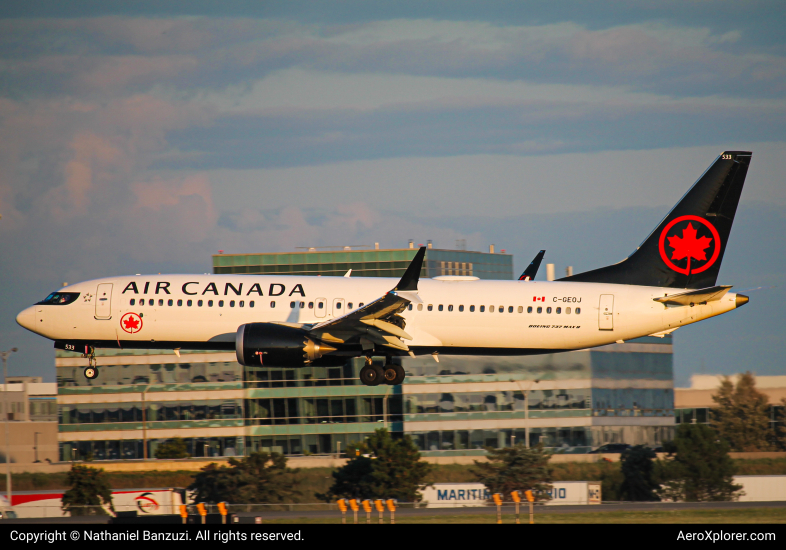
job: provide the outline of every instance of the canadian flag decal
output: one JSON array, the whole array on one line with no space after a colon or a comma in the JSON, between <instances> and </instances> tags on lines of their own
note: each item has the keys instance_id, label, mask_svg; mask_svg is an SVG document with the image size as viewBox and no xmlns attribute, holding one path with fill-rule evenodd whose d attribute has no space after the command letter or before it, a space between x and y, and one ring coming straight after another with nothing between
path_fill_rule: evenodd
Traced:
<instances>
[{"instance_id":1,"label":"canadian flag decal","mask_svg":"<svg viewBox=\"0 0 786 550\"><path fill-rule=\"evenodd\" d=\"M545 297L533 297L533 301L536 302L538 301L545 302Z\"/></svg>"}]
</instances>

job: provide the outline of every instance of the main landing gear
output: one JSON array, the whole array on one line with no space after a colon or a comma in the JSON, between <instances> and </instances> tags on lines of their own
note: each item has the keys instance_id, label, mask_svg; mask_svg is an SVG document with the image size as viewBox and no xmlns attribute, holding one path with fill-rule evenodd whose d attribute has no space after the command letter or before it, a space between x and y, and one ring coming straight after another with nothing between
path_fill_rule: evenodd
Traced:
<instances>
[{"instance_id":1,"label":"main landing gear","mask_svg":"<svg viewBox=\"0 0 786 550\"><path fill-rule=\"evenodd\" d=\"M95 351L93 347L88 348L90 352L81 356L88 359L88 366L83 370L84 375L87 379L92 380L98 377L99 372L96 362Z\"/></svg>"},{"instance_id":2,"label":"main landing gear","mask_svg":"<svg viewBox=\"0 0 786 550\"><path fill-rule=\"evenodd\" d=\"M371 363L369 358L366 365L361 370L359 374L361 382L368 386L376 386L383 383L390 385L398 385L402 383L406 375L402 366L390 362L383 367Z\"/></svg>"}]
</instances>

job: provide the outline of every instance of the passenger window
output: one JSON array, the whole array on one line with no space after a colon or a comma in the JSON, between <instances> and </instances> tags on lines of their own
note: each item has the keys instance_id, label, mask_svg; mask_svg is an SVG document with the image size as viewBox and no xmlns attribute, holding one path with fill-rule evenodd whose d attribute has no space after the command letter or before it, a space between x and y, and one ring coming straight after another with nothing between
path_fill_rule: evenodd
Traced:
<instances>
[{"instance_id":1,"label":"passenger window","mask_svg":"<svg viewBox=\"0 0 786 550\"><path fill-rule=\"evenodd\" d=\"M342 305L340 302L337 302L336 305L336 309L341 309Z\"/></svg>"},{"instance_id":2,"label":"passenger window","mask_svg":"<svg viewBox=\"0 0 786 550\"><path fill-rule=\"evenodd\" d=\"M581 308L577 307L576 309L575 307L575 314L580 314L581 312Z\"/></svg>"},{"instance_id":3,"label":"passenger window","mask_svg":"<svg viewBox=\"0 0 786 550\"><path fill-rule=\"evenodd\" d=\"M300 308L303 309L305 308L305 302L301 301L299 305Z\"/></svg>"},{"instance_id":4,"label":"passenger window","mask_svg":"<svg viewBox=\"0 0 786 550\"><path fill-rule=\"evenodd\" d=\"M290 308L293 309L296 307L296 302L294 301L293 300L290 304Z\"/></svg>"},{"instance_id":5,"label":"passenger window","mask_svg":"<svg viewBox=\"0 0 786 550\"><path fill-rule=\"evenodd\" d=\"M244 301L239 301L239 307L244 307L245 303Z\"/></svg>"},{"instance_id":6,"label":"passenger window","mask_svg":"<svg viewBox=\"0 0 786 550\"><path fill-rule=\"evenodd\" d=\"M319 302L317 305L318 309L323 309L324 307L324 302Z\"/></svg>"},{"instance_id":7,"label":"passenger window","mask_svg":"<svg viewBox=\"0 0 786 550\"><path fill-rule=\"evenodd\" d=\"M518 306L518 313L523 313L523 306Z\"/></svg>"},{"instance_id":8,"label":"passenger window","mask_svg":"<svg viewBox=\"0 0 786 550\"><path fill-rule=\"evenodd\" d=\"M309 309L313 309L314 305L314 303L313 302L309 302L308 307Z\"/></svg>"},{"instance_id":9,"label":"passenger window","mask_svg":"<svg viewBox=\"0 0 786 550\"><path fill-rule=\"evenodd\" d=\"M348 309L353 309L353 303L351 302L350 301L347 305Z\"/></svg>"},{"instance_id":10,"label":"passenger window","mask_svg":"<svg viewBox=\"0 0 786 550\"><path fill-rule=\"evenodd\" d=\"M191 307L193 302L191 301L193 300L187 300L187 306L190 307Z\"/></svg>"},{"instance_id":11,"label":"passenger window","mask_svg":"<svg viewBox=\"0 0 786 550\"><path fill-rule=\"evenodd\" d=\"M180 300L177 300L177 304L178 306L182 306L183 302L182 299L178 299Z\"/></svg>"},{"instance_id":12,"label":"passenger window","mask_svg":"<svg viewBox=\"0 0 786 550\"><path fill-rule=\"evenodd\" d=\"M453 311L453 305L448 305L448 311L451 312Z\"/></svg>"},{"instance_id":13,"label":"passenger window","mask_svg":"<svg viewBox=\"0 0 786 550\"><path fill-rule=\"evenodd\" d=\"M218 307L222 307L224 306L224 302L223 300L219 300L218 305Z\"/></svg>"},{"instance_id":14,"label":"passenger window","mask_svg":"<svg viewBox=\"0 0 786 550\"><path fill-rule=\"evenodd\" d=\"M547 314L551 314L552 313L552 309L551 307L547 307L546 312Z\"/></svg>"},{"instance_id":15,"label":"passenger window","mask_svg":"<svg viewBox=\"0 0 786 550\"><path fill-rule=\"evenodd\" d=\"M132 298L130 301L130 305L133 306L135 305L135 299Z\"/></svg>"},{"instance_id":16,"label":"passenger window","mask_svg":"<svg viewBox=\"0 0 786 550\"><path fill-rule=\"evenodd\" d=\"M153 299L149 299L148 301L148 305L153 306L155 305L155 300Z\"/></svg>"},{"instance_id":17,"label":"passenger window","mask_svg":"<svg viewBox=\"0 0 786 550\"><path fill-rule=\"evenodd\" d=\"M359 302L358 308L362 308L364 305L365 304L361 302L360 304Z\"/></svg>"},{"instance_id":18,"label":"passenger window","mask_svg":"<svg viewBox=\"0 0 786 550\"><path fill-rule=\"evenodd\" d=\"M172 306L173 305L173 301L174 300L170 299L168 301L168 306Z\"/></svg>"},{"instance_id":19,"label":"passenger window","mask_svg":"<svg viewBox=\"0 0 786 550\"><path fill-rule=\"evenodd\" d=\"M275 308L276 302L271 300L270 305L271 308Z\"/></svg>"},{"instance_id":20,"label":"passenger window","mask_svg":"<svg viewBox=\"0 0 786 550\"><path fill-rule=\"evenodd\" d=\"M542 313L542 310L543 308L539 306L538 308L537 306L537 313L540 314Z\"/></svg>"},{"instance_id":21,"label":"passenger window","mask_svg":"<svg viewBox=\"0 0 786 550\"><path fill-rule=\"evenodd\" d=\"M203 305L203 300L198 300L197 305L200 307L204 306Z\"/></svg>"},{"instance_id":22,"label":"passenger window","mask_svg":"<svg viewBox=\"0 0 786 550\"><path fill-rule=\"evenodd\" d=\"M479 312L484 312L485 310L485 306L483 305L482 304L479 308Z\"/></svg>"},{"instance_id":23,"label":"passenger window","mask_svg":"<svg viewBox=\"0 0 786 550\"><path fill-rule=\"evenodd\" d=\"M566 307L565 313L568 314L572 313L571 312L571 308L570 307Z\"/></svg>"},{"instance_id":24,"label":"passenger window","mask_svg":"<svg viewBox=\"0 0 786 550\"><path fill-rule=\"evenodd\" d=\"M508 310L509 313L513 313L514 307L509 305Z\"/></svg>"},{"instance_id":25,"label":"passenger window","mask_svg":"<svg viewBox=\"0 0 786 550\"><path fill-rule=\"evenodd\" d=\"M561 312L561 307L557 307L556 309L556 313L559 314L561 314L562 310Z\"/></svg>"},{"instance_id":26,"label":"passenger window","mask_svg":"<svg viewBox=\"0 0 786 550\"><path fill-rule=\"evenodd\" d=\"M252 308L254 307L254 302L253 300L249 302L249 307Z\"/></svg>"},{"instance_id":27,"label":"passenger window","mask_svg":"<svg viewBox=\"0 0 786 550\"><path fill-rule=\"evenodd\" d=\"M413 304L409 303L411 304L408 304L407 309L410 311L414 310L413 309Z\"/></svg>"},{"instance_id":28,"label":"passenger window","mask_svg":"<svg viewBox=\"0 0 786 550\"><path fill-rule=\"evenodd\" d=\"M235 301L233 300L231 300L229 305L231 306L229 307L235 307Z\"/></svg>"},{"instance_id":29,"label":"passenger window","mask_svg":"<svg viewBox=\"0 0 786 550\"><path fill-rule=\"evenodd\" d=\"M207 304L208 306L209 307L213 307L213 300L209 300Z\"/></svg>"},{"instance_id":30,"label":"passenger window","mask_svg":"<svg viewBox=\"0 0 786 550\"><path fill-rule=\"evenodd\" d=\"M159 306L163 306L164 305L164 301L163 299L159 299L159 303L158 304Z\"/></svg>"},{"instance_id":31,"label":"passenger window","mask_svg":"<svg viewBox=\"0 0 786 550\"><path fill-rule=\"evenodd\" d=\"M532 306L528 306L527 311L527 313L532 313L533 310Z\"/></svg>"},{"instance_id":32,"label":"passenger window","mask_svg":"<svg viewBox=\"0 0 786 550\"><path fill-rule=\"evenodd\" d=\"M419 310L417 311L422 311L423 307L423 304L418 304L417 309Z\"/></svg>"},{"instance_id":33,"label":"passenger window","mask_svg":"<svg viewBox=\"0 0 786 550\"><path fill-rule=\"evenodd\" d=\"M472 305L469 308L470 313L475 311L475 307L476 306Z\"/></svg>"},{"instance_id":34,"label":"passenger window","mask_svg":"<svg viewBox=\"0 0 786 550\"><path fill-rule=\"evenodd\" d=\"M489 312L494 312L495 310L495 306L491 305L490 307L489 305Z\"/></svg>"},{"instance_id":35,"label":"passenger window","mask_svg":"<svg viewBox=\"0 0 786 550\"><path fill-rule=\"evenodd\" d=\"M498 312L499 311L500 313L504 313L504 309L505 310L504 306L499 306Z\"/></svg>"},{"instance_id":36,"label":"passenger window","mask_svg":"<svg viewBox=\"0 0 786 550\"><path fill-rule=\"evenodd\" d=\"M438 307L439 312L440 311L443 311L443 306L441 303Z\"/></svg>"},{"instance_id":37,"label":"passenger window","mask_svg":"<svg viewBox=\"0 0 786 550\"><path fill-rule=\"evenodd\" d=\"M433 310L433 306L434 305L430 304L427 307L428 312Z\"/></svg>"},{"instance_id":38,"label":"passenger window","mask_svg":"<svg viewBox=\"0 0 786 550\"><path fill-rule=\"evenodd\" d=\"M459 305L458 308L459 312L463 312L464 311L464 307L463 305Z\"/></svg>"}]
</instances>

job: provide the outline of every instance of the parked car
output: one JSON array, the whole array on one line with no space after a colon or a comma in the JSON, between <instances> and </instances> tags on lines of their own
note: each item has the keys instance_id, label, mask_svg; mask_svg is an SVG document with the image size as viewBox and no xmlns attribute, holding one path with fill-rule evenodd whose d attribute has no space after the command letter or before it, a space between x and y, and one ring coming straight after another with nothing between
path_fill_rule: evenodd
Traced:
<instances>
[{"instance_id":1,"label":"parked car","mask_svg":"<svg viewBox=\"0 0 786 550\"><path fill-rule=\"evenodd\" d=\"M623 452L631 447L631 445L625 444L605 444L590 452L589 454L618 454Z\"/></svg>"}]
</instances>

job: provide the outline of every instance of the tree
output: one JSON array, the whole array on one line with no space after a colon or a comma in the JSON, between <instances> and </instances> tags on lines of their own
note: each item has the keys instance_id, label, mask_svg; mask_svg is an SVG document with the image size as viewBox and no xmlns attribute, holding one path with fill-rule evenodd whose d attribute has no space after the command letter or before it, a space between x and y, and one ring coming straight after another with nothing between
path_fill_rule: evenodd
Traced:
<instances>
[{"instance_id":1,"label":"tree","mask_svg":"<svg viewBox=\"0 0 786 550\"><path fill-rule=\"evenodd\" d=\"M719 438L717 433L711 428L702 424L682 424L677 429L674 441L664 442L664 449L670 456L664 461L658 461L658 477L662 483L662 487L659 491L661 498L670 500L694 502L703 501L725 501L736 500L740 495L741 486L733 484L733 476L735 472L735 466L728 454L729 446L727 442Z\"/></svg>"},{"instance_id":2,"label":"tree","mask_svg":"<svg viewBox=\"0 0 786 550\"><path fill-rule=\"evenodd\" d=\"M654 450L642 445L637 445L623 452L621 458L621 469L624 479L621 488L622 498L631 501L655 501L660 500L656 493L658 485L654 478L655 469L653 459L657 458Z\"/></svg>"},{"instance_id":3,"label":"tree","mask_svg":"<svg viewBox=\"0 0 786 550\"><path fill-rule=\"evenodd\" d=\"M425 485L425 479L430 471L430 465L420 460L420 453L409 435L399 439L393 439L388 431L383 428L377 430L365 442L349 444L347 450L348 463L333 472L334 483L326 493L316 495L320 499L328 502L338 498L353 498L364 499L391 498L406 502L415 502L421 500L420 488Z\"/></svg>"},{"instance_id":4,"label":"tree","mask_svg":"<svg viewBox=\"0 0 786 550\"><path fill-rule=\"evenodd\" d=\"M721 437L729 443L731 450L740 452L761 451L767 451L772 449L771 440L773 435L769 423L769 408L767 396L758 391L755 386L755 378L749 371L739 376L736 387L729 377L724 377L718 392L711 397L718 407L711 410L711 424Z\"/></svg>"},{"instance_id":5,"label":"tree","mask_svg":"<svg viewBox=\"0 0 786 550\"><path fill-rule=\"evenodd\" d=\"M505 500L512 500L511 492L516 490L522 493L527 490L531 490L537 501L549 500L551 488L552 472L548 464L552 454L546 451L542 443L528 448L521 443L512 447L499 449L487 448L487 462L474 461L476 467L470 470L480 482L484 484L491 493L500 493Z\"/></svg>"},{"instance_id":6,"label":"tree","mask_svg":"<svg viewBox=\"0 0 786 550\"><path fill-rule=\"evenodd\" d=\"M167 441L157 447L155 454L155 458L160 459L173 459L190 458L190 455L187 450L186 442L181 438L177 437Z\"/></svg>"},{"instance_id":7,"label":"tree","mask_svg":"<svg viewBox=\"0 0 786 550\"><path fill-rule=\"evenodd\" d=\"M194 476L194 481L187 489L193 492L193 497L196 502L226 502L234 504L282 503L301 493L297 488L299 481L297 477L299 470L287 468L287 458L278 453L255 452L240 460L230 458L227 466L210 463Z\"/></svg>"},{"instance_id":8,"label":"tree","mask_svg":"<svg viewBox=\"0 0 786 550\"><path fill-rule=\"evenodd\" d=\"M777 422L776 426L776 440L778 445L782 450L786 450L786 398L782 398L779 407L779 412L776 418Z\"/></svg>"},{"instance_id":9,"label":"tree","mask_svg":"<svg viewBox=\"0 0 786 550\"><path fill-rule=\"evenodd\" d=\"M63 511L73 516L94 515L108 515L104 507L108 506L110 510L114 512L112 501L112 490L107 480L104 476L104 470L96 468L74 464L68 474L67 481L71 488L66 491L61 499Z\"/></svg>"}]
</instances>

